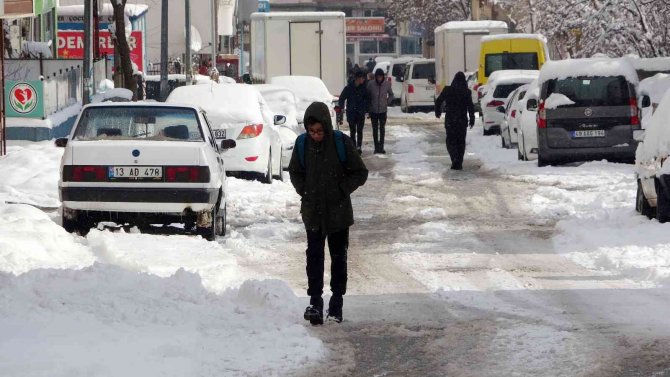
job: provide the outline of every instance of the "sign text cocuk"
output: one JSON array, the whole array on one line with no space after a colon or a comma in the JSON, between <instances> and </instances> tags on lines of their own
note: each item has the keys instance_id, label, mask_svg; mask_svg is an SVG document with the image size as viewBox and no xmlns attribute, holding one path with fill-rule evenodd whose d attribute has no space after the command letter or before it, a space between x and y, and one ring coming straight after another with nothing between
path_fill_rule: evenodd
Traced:
<instances>
[{"instance_id":1,"label":"sign text cocuk","mask_svg":"<svg viewBox=\"0 0 670 377\"><path fill-rule=\"evenodd\" d=\"M62 30L58 32L57 45L58 57L66 59L82 59L84 55L84 35L83 31L69 30ZM141 69L143 61L142 42L142 31L133 31L128 39L128 43L130 48L131 61ZM102 29L99 33L99 38L100 54L114 56L114 46L110 32Z\"/></svg>"}]
</instances>

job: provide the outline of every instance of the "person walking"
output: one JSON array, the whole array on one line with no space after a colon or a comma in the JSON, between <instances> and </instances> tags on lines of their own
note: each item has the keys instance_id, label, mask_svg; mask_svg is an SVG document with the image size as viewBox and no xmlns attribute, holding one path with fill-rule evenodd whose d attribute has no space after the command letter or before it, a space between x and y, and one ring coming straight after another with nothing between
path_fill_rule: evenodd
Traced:
<instances>
[{"instance_id":1,"label":"person walking","mask_svg":"<svg viewBox=\"0 0 670 377\"><path fill-rule=\"evenodd\" d=\"M314 102L306 110L304 118L306 133L297 137L289 166L290 181L301 198L301 215L307 233L306 266L310 304L305 310L304 317L314 325L323 323L324 250L327 239L331 260L331 278L330 285L332 293L328 310L328 318L336 322L342 322L343 297L347 287L347 256L349 241L349 229L354 223L351 194L367 181L368 171L360 156L356 151L353 141L340 131L334 131L328 106L320 102Z\"/></svg>"},{"instance_id":2,"label":"person walking","mask_svg":"<svg viewBox=\"0 0 670 377\"><path fill-rule=\"evenodd\" d=\"M376 64L372 57L370 57L366 64L367 73L372 73L373 70Z\"/></svg>"},{"instance_id":3,"label":"person walking","mask_svg":"<svg viewBox=\"0 0 670 377\"><path fill-rule=\"evenodd\" d=\"M370 98L365 83L365 73L361 71L357 71L354 75L354 80L344 88L339 98L338 107L337 111L342 112L346 107L346 115L349 125L351 138L357 146L359 154L362 153L363 131L365 121L366 113L369 107ZM338 117L338 121L341 125L340 117Z\"/></svg>"},{"instance_id":4,"label":"person walking","mask_svg":"<svg viewBox=\"0 0 670 377\"><path fill-rule=\"evenodd\" d=\"M444 88L438 97L435 102L435 115L439 120L442 110L442 104L445 103L445 114L446 146L451 159L452 165L451 169L456 170L462 170L462 166L465 148L468 123L471 129L475 122L474 107L472 100L471 93L467 86L466 78L463 72L457 72L454 77L451 86Z\"/></svg>"},{"instance_id":5,"label":"person walking","mask_svg":"<svg viewBox=\"0 0 670 377\"><path fill-rule=\"evenodd\" d=\"M374 74L374 80L368 82L367 85L368 94L370 98L370 104L369 113L372 125L373 133L373 138L375 147L374 154L385 154L384 144L385 136L385 126L387 119L387 115L388 105L392 100L394 96L390 82L386 79L384 71L378 68Z\"/></svg>"}]
</instances>

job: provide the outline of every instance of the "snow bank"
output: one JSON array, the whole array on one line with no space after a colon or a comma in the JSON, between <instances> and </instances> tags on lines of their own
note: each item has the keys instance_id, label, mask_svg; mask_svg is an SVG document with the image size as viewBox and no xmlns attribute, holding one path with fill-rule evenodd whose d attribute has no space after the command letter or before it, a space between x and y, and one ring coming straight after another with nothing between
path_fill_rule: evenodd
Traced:
<instances>
[{"instance_id":1,"label":"snow bank","mask_svg":"<svg viewBox=\"0 0 670 377\"><path fill-rule=\"evenodd\" d=\"M397 141L392 156L396 163L393 170L394 174L394 179L401 182L410 182L418 185L435 186L442 185L443 183L439 162L433 163L429 162L424 152L428 148L429 144L425 137L425 133L414 132L407 126L389 128L387 132ZM431 217L431 214L418 215Z\"/></svg>"},{"instance_id":2,"label":"snow bank","mask_svg":"<svg viewBox=\"0 0 670 377\"><path fill-rule=\"evenodd\" d=\"M297 116L299 121L302 122L304 113L308 106L314 102L322 102L331 107L333 96L328 90L326 86L320 78L308 76L277 76L270 79L269 84L281 86L288 88L294 93L297 101L298 114Z\"/></svg>"},{"instance_id":3,"label":"snow bank","mask_svg":"<svg viewBox=\"0 0 670 377\"><path fill-rule=\"evenodd\" d=\"M177 375L224 375L228 376L275 375L312 363L324 356L324 348L320 340L310 337L301 319L294 314L302 310L302 305L284 283L277 281L248 281L236 290L231 290L222 295L215 295L204 289L198 276L181 270L167 278L135 273L113 266L98 264L82 270L36 270L17 277L0 273L0 296L4 300L0 310L0 331L4 335L0 344L0 374L14 376L133 375L154 376Z\"/></svg>"},{"instance_id":4,"label":"snow bank","mask_svg":"<svg viewBox=\"0 0 670 377\"><path fill-rule=\"evenodd\" d=\"M553 61L549 61L544 64L540 72L540 76L539 80L540 84L553 79L563 79L571 77L592 76L616 76L623 75L630 83L638 85L638 77L636 72L632 65L624 59L614 59L590 58L588 59L570 59Z\"/></svg>"},{"instance_id":5,"label":"snow bank","mask_svg":"<svg viewBox=\"0 0 670 377\"><path fill-rule=\"evenodd\" d=\"M8 155L0 157L0 202L26 203L40 207L58 207L60 203L58 197L58 185L60 162L64 149L55 147L52 142L40 142L38 143L31 143L23 147L8 147Z\"/></svg>"}]
</instances>

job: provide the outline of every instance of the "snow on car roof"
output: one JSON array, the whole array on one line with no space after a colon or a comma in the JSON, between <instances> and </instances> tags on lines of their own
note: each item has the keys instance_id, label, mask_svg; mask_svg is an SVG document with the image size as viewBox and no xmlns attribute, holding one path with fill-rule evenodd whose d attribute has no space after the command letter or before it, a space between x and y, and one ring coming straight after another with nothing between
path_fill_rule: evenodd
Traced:
<instances>
[{"instance_id":1,"label":"snow on car roof","mask_svg":"<svg viewBox=\"0 0 670 377\"><path fill-rule=\"evenodd\" d=\"M245 84L213 84L209 85L195 85L178 87L173 90L167 98L166 103L173 104L187 104L199 106L207 112L207 116L213 122L212 127L216 127L224 123L245 123L249 122L258 123L263 123L263 116L260 109L260 103L264 102L259 91L255 87Z\"/></svg>"},{"instance_id":2,"label":"snow on car roof","mask_svg":"<svg viewBox=\"0 0 670 377\"><path fill-rule=\"evenodd\" d=\"M182 108L187 108L196 110L200 110L200 107L198 105L183 103L185 104L173 103L167 103L151 101L124 102L123 102L106 102L91 103L86 105L82 108L101 107L159 107Z\"/></svg>"},{"instance_id":3,"label":"snow on car roof","mask_svg":"<svg viewBox=\"0 0 670 377\"><path fill-rule=\"evenodd\" d=\"M389 62L393 65L400 64L406 64L406 63L417 59L421 59L420 57L416 57L404 56L405 57L400 57L392 60Z\"/></svg>"},{"instance_id":4,"label":"snow on car roof","mask_svg":"<svg viewBox=\"0 0 670 377\"><path fill-rule=\"evenodd\" d=\"M618 76L623 76L631 83L638 85L638 77L636 72L632 65L625 59L588 58L586 59L571 59L555 61L547 61L540 71L540 83L555 79L563 79L571 77Z\"/></svg>"},{"instance_id":5,"label":"snow on car roof","mask_svg":"<svg viewBox=\"0 0 670 377\"><path fill-rule=\"evenodd\" d=\"M546 37L540 34L536 34L514 33L508 34L501 34L485 36L481 38L481 42L486 42L499 40L516 39L532 39L541 41L547 43Z\"/></svg>"},{"instance_id":6,"label":"snow on car roof","mask_svg":"<svg viewBox=\"0 0 670 377\"><path fill-rule=\"evenodd\" d=\"M654 112L649 126L647 126L646 133L644 137L644 141L638 149L636 159L646 161L652 160L655 157L662 157L670 155L670 127L667 126L668 119L670 119L670 90L663 95L663 96L658 106Z\"/></svg>"},{"instance_id":7,"label":"snow on car roof","mask_svg":"<svg viewBox=\"0 0 670 377\"><path fill-rule=\"evenodd\" d=\"M670 57L641 58L637 56L627 55L622 58L630 62L633 67L637 70L650 71L670 71Z\"/></svg>"},{"instance_id":8,"label":"snow on car roof","mask_svg":"<svg viewBox=\"0 0 670 377\"><path fill-rule=\"evenodd\" d=\"M292 90L298 99L305 99L309 98L314 100L325 101L332 101L332 96L321 79L317 77L307 76L276 76L270 79L270 84L283 86Z\"/></svg>"},{"instance_id":9,"label":"snow on car roof","mask_svg":"<svg viewBox=\"0 0 670 377\"><path fill-rule=\"evenodd\" d=\"M337 18L345 18L345 12L261 12L251 13L251 19L271 19L275 18L284 19L314 19Z\"/></svg>"},{"instance_id":10,"label":"snow on car roof","mask_svg":"<svg viewBox=\"0 0 670 377\"><path fill-rule=\"evenodd\" d=\"M489 77L488 81L492 85L500 81L505 80L519 78L532 78L529 82L533 79L537 79L541 71L535 70L500 70L492 73Z\"/></svg>"},{"instance_id":11,"label":"snow on car roof","mask_svg":"<svg viewBox=\"0 0 670 377\"><path fill-rule=\"evenodd\" d=\"M488 21L454 21L448 22L442 25L435 28L434 32L437 33L444 30L485 30L497 28L507 30L508 26L506 22L502 21Z\"/></svg>"},{"instance_id":12,"label":"snow on car roof","mask_svg":"<svg viewBox=\"0 0 670 377\"><path fill-rule=\"evenodd\" d=\"M670 89L670 75L662 73L658 73L658 74L640 81L639 88L640 94L644 94L649 95L652 103L659 103L662 98L666 92Z\"/></svg>"}]
</instances>

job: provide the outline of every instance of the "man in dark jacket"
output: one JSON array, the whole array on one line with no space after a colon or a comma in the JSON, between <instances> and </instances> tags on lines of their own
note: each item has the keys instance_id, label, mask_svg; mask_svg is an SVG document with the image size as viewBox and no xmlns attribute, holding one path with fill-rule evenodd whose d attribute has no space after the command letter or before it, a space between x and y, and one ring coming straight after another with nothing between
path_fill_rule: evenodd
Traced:
<instances>
[{"instance_id":1,"label":"man in dark jacket","mask_svg":"<svg viewBox=\"0 0 670 377\"><path fill-rule=\"evenodd\" d=\"M468 122L471 129L474 124L475 119L471 93L467 86L466 78L463 72L457 72L450 86L444 88L438 97L435 102L435 116L440 119L443 102L445 105L446 146L451 159L452 165L451 169L456 170L462 170L462 165L465 148Z\"/></svg>"},{"instance_id":2,"label":"man in dark jacket","mask_svg":"<svg viewBox=\"0 0 670 377\"><path fill-rule=\"evenodd\" d=\"M338 105L341 112L345 107L346 101L346 115L349 125L351 138L358 147L358 152L361 153L363 138L363 131L366 113L368 111L370 99L365 84L365 73L361 71L356 71L354 81L350 83L345 87L340 95Z\"/></svg>"},{"instance_id":3,"label":"man in dark jacket","mask_svg":"<svg viewBox=\"0 0 670 377\"><path fill-rule=\"evenodd\" d=\"M307 265L308 289L307 293L310 297L310 306L306 309L304 317L313 324L323 324L323 301L324 247L327 239L331 258L331 285L332 296L329 303L328 316L337 322L342 322L343 296L346 292L347 276L347 254L349 239L349 227L354 224L353 211L350 195L367 181L368 171L350 138L341 133L338 143L331 121L329 109L324 103L314 102L306 109L304 121L308 136L305 140L304 148L294 148L289 167L290 180L301 198L301 215L306 228L307 238ZM301 149L304 156L299 156Z\"/></svg>"},{"instance_id":4,"label":"man in dark jacket","mask_svg":"<svg viewBox=\"0 0 670 377\"><path fill-rule=\"evenodd\" d=\"M375 147L374 154L380 153L385 154L384 146L385 132L385 126L387 119L387 108L394 96L390 81L386 80L385 74L382 69L376 69L374 80L367 82L367 88L370 98L370 106L369 110L373 131L373 136Z\"/></svg>"}]
</instances>

